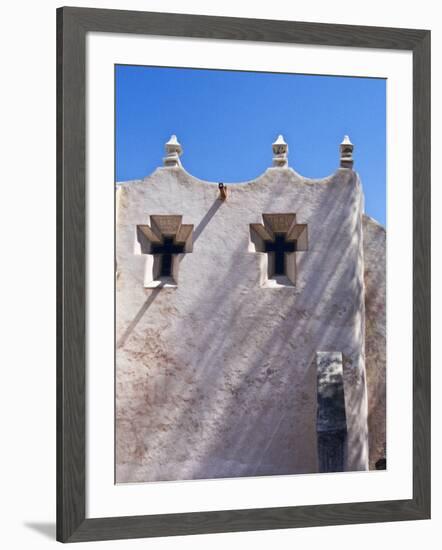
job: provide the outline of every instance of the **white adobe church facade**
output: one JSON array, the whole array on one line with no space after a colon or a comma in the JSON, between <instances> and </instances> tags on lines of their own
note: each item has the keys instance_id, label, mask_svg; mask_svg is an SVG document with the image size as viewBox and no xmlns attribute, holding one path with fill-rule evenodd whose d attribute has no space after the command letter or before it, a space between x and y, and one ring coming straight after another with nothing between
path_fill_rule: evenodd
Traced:
<instances>
[{"instance_id":1,"label":"white adobe church facade","mask_svg":"<svg viewBox=\"0 0 442 550\"><path fill-rule=\"evenodd\" d=\"M186 172L180 163L181 147L174 135L166 145L165 163L145 179L116 184L116 482L131 482L218 478L375 469L385 458L385 229L365 214L362 185L353 167L353 146L346 136L340 147L340 166L332 176L318 180L305 179L288 166L288 147L281 135L273 145L273 165L253 181L229 185L201 181Z\"/></svg>"}]
</instances>

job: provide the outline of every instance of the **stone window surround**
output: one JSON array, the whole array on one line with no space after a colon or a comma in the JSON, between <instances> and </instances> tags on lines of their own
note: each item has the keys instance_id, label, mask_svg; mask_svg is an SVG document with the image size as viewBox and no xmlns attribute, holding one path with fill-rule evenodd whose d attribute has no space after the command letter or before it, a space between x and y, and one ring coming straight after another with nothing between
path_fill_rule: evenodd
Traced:
<instances>
[{"instance_id":1,"label":"stone window surround","mask_svg":"<svg viewBox=\"0 0 442 550\"><path fill-rule=\"evenodd\" d=\"M249 252L256 253L259 255L260 280L260 287L267 288L292 287L296 285L296 253L308 250L308 228L307 224L297 224L296 213L262 213L263 223L254 223L250 224L250 231ZM266 252L266 243L275 241L275 235L284 235L287 241L296 242L296 252L286 253L285 257L286 261L286 273L283 275L275 275L274 254Z\"/></svg>"},{"instance_id":2,"label":"stone window surround","mask_svg":"<svg viewBox=\"0 0 442 550\"><path fill-rule=\"evenodd\" d=\"M135 254L140 255L145 255L144 284L144 288L154 288L161 287L170 288L177 287L179 278L179 268L180 262L186 253L191 253L193 250L193 230L194 226L190 224L182 224L182 215L150 215L150 225L146 224L137 225L135 229ZM161 255L152 253L153 247L162 243L165 238L173 238L174 242L184 245L184 252L172 255L171 277L165 277L160 275L161 269Z\"/></svg>"}]
</instances>

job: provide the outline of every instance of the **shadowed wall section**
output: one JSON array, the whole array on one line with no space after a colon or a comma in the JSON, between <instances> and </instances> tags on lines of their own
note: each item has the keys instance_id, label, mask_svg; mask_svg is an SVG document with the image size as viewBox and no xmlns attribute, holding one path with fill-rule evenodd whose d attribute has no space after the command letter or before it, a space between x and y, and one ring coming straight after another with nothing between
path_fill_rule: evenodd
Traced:
<instances>
[{"instance_id":1,"label":"shadowed wall section","mask_svg":"<svg viewBox=\"0 0 442 550\"><path fill-rule=\"evenodd\" d=\"M368 216L364 215L363 222L365 281L366 335L366 364L368 403L368 419L369 433L370 469L381 468L385 468L386 451L386 233L385 228Z\"/></svg>"},{"instance_id":2,"label":"shadowed wall section","mask_svg":"<svg viewBox=\"0 0 442 550\"><path fill-rule=\"evenodd\" d=\"M116 353L116 482L131 482L305 473L318 472L316 352L333 349L342 354L342 375L345 398L348 452L345 461L347 470L367 470L368 462L367 402L366 398L364 262L362 231L362 188L356 172L341 168L324 180L307 180L288 167L272 167L254 181L228 186L227 200L220 201L218 186L192 177L179 165L158 168L149 178L118 185L116 244L118 272L116 291L116 329L118 346ZM151 215L180 215L184 224L194 225L192 253L180 255L177 286L153 289L144 287L145 264L149 257L137 245L137 225L151 223ZM262 214L296 213L297 219L308 225L308 250L296 251L296 284L266 285L262 275L267 253L257 251L251 242L250 224L262 223Z\"/></svg>"}]
</instances>

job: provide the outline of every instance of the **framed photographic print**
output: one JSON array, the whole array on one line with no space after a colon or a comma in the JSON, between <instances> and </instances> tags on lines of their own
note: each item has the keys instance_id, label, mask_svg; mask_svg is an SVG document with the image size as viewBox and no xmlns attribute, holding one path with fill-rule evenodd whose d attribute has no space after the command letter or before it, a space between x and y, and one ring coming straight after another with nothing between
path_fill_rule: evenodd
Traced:
<instances>
[{"instance_id":1,"label":"framed photographic print","mask_svg":"<svg viewBox=\"0 0 442 550\"><path fill-rule=\"evenodd\" d=\"M68 542L420 519L430 516L430 31L61 7L57 14L58 201L57 540Z\"/></svg>"}]
</instances>

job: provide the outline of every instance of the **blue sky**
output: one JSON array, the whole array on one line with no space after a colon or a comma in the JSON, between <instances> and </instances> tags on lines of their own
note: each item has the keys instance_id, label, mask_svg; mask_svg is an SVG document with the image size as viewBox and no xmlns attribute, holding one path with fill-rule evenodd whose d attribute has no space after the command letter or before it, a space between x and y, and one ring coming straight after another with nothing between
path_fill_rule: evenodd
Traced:
<instances>
[{"instance_id":1,"label":"blue sky","mask_svg":"<svg viewBox=\"0 0 442 550\"><path fill-rule=\"evenodd\" d=\"M172 134L176 134L184 150L181 160L186 170L198 178L229 183L253 179L263 173L272 161L271 144L281 132L289 145L289 165L304 176L314 178L324 177L334 172L339 164L339 144L347 133L354 144L355 170L360 174L364 188L366 213L385 225L386 221L386 81L381 79L172 68L117 65L116 70L116 180L121 181L141 178L149 174L163 162L164 144Z\"/></svg>"}]
</instances>

